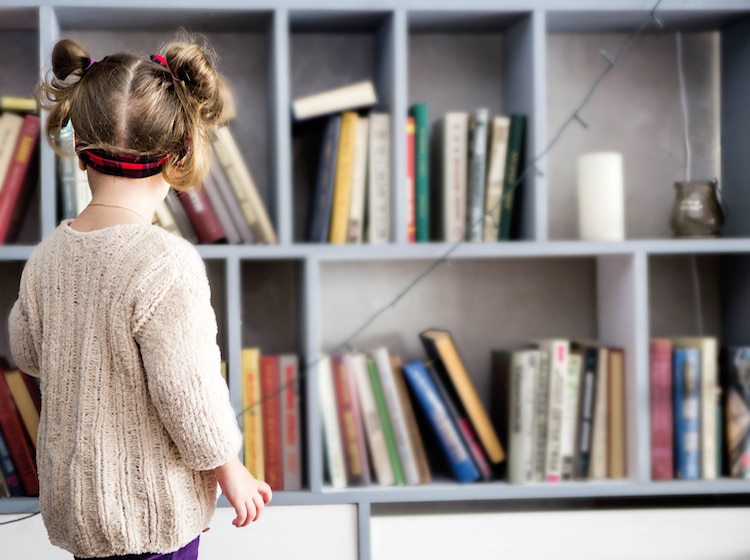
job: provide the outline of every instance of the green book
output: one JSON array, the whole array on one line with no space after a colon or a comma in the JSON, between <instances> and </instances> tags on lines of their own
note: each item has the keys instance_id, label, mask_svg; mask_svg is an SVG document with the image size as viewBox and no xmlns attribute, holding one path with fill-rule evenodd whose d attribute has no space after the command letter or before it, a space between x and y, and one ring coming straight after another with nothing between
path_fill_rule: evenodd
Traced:
<instances>
[{"instance_id":1,"label":"green book","mask_svg":"<svg viewBox=\"0 0 750 560\"><path fill-rule=\"evenodd\" d=\"M376 364L374 360L368 358L367 362L368 370L378 411L380 415L389 455L393 468L395 480L397 485L405 485L405 480L403 471L397 449L392 427Z\"/></svg>"},{"instance_id":2,"label":"green book","mask_svg":"<svg viewBox=\"0 0 750 560\"><path fill-rule=\"evenodd\" d=\"M521 185L515 185L521 171L521 165L523 153L523 146L525 134L526 116L522 114L512 114L510 124L503 190L503 197L501 206L500 227L498 240L510 240L511 224L513 214L514 198Z\"/></svg>"},{"instance_id":3,"label":"green book","mask_svg":"<svg viewBox=\"0 0 750 560\"><path fill-rule=\"evenodd\" d=\"M430 240L429 199L429 128L428 105L424 103L418 103L411 106L409 110L409 115L415 118L415 188L416 220L416 242L426 242Z\"/></svg>"}]
</instances>

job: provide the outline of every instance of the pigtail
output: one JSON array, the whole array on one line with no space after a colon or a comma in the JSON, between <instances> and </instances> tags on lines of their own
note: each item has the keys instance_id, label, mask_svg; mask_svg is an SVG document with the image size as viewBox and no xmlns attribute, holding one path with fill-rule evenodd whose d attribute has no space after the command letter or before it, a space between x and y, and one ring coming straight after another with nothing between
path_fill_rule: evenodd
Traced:
<instances>
[{"instance_id":1,"label":"pigtail","mask_svg":"<svg viewBox=\"0 0 750 560\"><path fill-rule=\"evenodd\" d=\"M59 151L57 140L61 131L67 124L70 119L71 107L71 95L86 70L91 67L93 61L84 47L72 39L62 39L55 44L52 53L52 75L38 85L36 93L37 100L40 106L49 111L45 129L47 140L55 150ZM73 154L62 154L69 156Z\"/></svg>"}]
</instances>

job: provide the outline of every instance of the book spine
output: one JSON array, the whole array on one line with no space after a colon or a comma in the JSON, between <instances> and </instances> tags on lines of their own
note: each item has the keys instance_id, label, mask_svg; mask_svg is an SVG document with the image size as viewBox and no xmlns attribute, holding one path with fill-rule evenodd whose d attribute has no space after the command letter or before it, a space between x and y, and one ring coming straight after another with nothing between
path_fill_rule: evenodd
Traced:
<instances>
[{"instance_id":1,"label":"book spine","mask_svg":"<svg viewBox=\"0 0 750 560\"><path fill-rule=\"evenodd\" d=\"M5 376L8 387L21 417L27 434L36 450L37 445L37 436L40 420L40 416L25 382L22 377L23 374L17 369L5 371Z\"/></svg>"},{"instance_id":2,"label":"book spine","mask_svg":"<svg viewBox=\"0 0 750 560\"><path fill-rule=\"evenodd\" d=\"M546 460L546 481L551 482L558 482L562 480L562 439L563 417L563 399L566 380L568 376L569 346L566 341L558 340L541 343L541 348L546 350L550 355L550 371L548 409L548 422Z\"/></svg>"},{"instance_id":3,"label":"book spine","mask_svg":"<svg viewBox=\"0 0 750 560\"><path fill-rule=\"evenodd\" d=\"M214 151L213 150L212 155L209 178L218 192L218 199L226 209L229 215L227 219L234 226L243 244L252 244L255 240L251 229L245 218L243 211L233 190L227 179L222 167Z\"/></svg>"},{"instance_id":4,"label":"book spine","mask_svg":"<svg viewBox=\"0 0 750 560\"><path fill-rule=\"evenodd\" d=\"M525 131L525 115L513 114L511 118L508 143L508 150L505 168L505 173L500 221L499 240L509 240L511 236L511 229L515 195L520 186L517 184L521 170L521 164Z\"/></svg>"},{"instance_id":5,"label":"book spine","mask_svg":"<svg viewBox=\"0 0 750 560\"><path fill-rule=\"evenodd\" d=\"M239 244L242 240L238 229L229 211L228 206L218 191L218 187L212 175L210 173L204 180L202 189L205 193L208 200L224 230L227 243L232 244Z\"/></svg>"},{"instance_id":6,"label":"book spine","mask_svg":"<svg viewBox=\"0 0 750 560\"><path fill-rule=\"evenodd\" d=\"M464 239L466 219L467 188L468 114L464 113L447 113L444 117L442 137L443 141L442 152L443 167L442 176L442 221L443 241L454 242Z\"/></svg>"},{"instance_id":7,"label":"book spine","mask_svg":"<svg viewBox=\"0 0 750 560\"><path fill-rule=\"evenodd\" d=\"M591 450L591 462L590 479L603 479L607 477L607 467L608 437L607 432L608 392L609 388L608 377L609 349L602 346L599 350L596 384L596 391Z\"/></svg>"},{"instance_id":8,"label":"book spine","mask_svg":"<svg viewBox=\"0 0 750 560\"><path fill-rule=\"evenodd\" d=\"M357 135L355 145L355 153L353 169L351 203L349 217L347 242L352 243L362 243L363 238L365 211L366 185L368 142L370 121L369 117L359 117L357 124Z\"/></svg>"},{"instance_id":9,"label":"book spine","mask_svg":"<svg viewBox=\"0 0 750 560\"><path fill-rule=\"evenodd\" d=\"M241 348L241 360L242 376L241 380L243 415L242 420L244 440L244 459L246 468L259 480L265 480L265 475L263 451L264 446L263 439L263 427L262 404L260 380L260 349L256 347Z\"/></svg>"},{"instance_id":10,"label":"book spine","mask_svg":"<svg viewBox=\"0 0 750 560\"><path fill-rule=\"evenodd\" d=\"M674 443L672 388L672 344L670 340L663 339L650 341L650 400L651 434L651 472L652 480L670 480L674 478L673 441Z\"/></svg>"},{"instance_id":11,"label":"book spine","mask_svg":"<svg viewBox=\"0 0 750 560\"><path fill-rule=\"evenodd\" d=\"M281 420L281 412L278 355L260 355L260 380L262 403L262 418L263 432L265 481L271 486L272 490L283 490L283 466Z\"/></svg>"},{"instance_id":12,"label":"book spine","mask_svg":"<svg viewBox=\"0 0 750 560\"><path fill-rule=\"evenodd\" d=\"M391 420L386 401L381 384L378 367L374 359L368 359L367 363L370 380L383 427L389 455L394 475L396 485L405 485L405 479L401 461L398 451Z\"/></svg>"},{"instance_id":13,"label":"book spine","mask_svg":"<svg viewBox=\"0 0 750 560\"><path fill-rule=\"evenodd\" d=\"M21 217L30 198L34 184L38 177L37 170L33 169L34 156L37 152L41 122L39 116L32 114L26 114L5 178L0 191L0 243L5 243L13 239L20 225Z\"/></svg>"},{"instance_id":14,"label":"book spine","mask_svg":"<svg viewBox=\"0 0 750 560\"><path fill-rule=\"evenodd\" d=\"M32 496L39 494L39 483L34 459L22 425L8 385L4 375L0 375L0 426L14 464L27 495Z\"/></svg>"},{"instance_id":15,"label":"book spine","mask_svg":"<svg viewBox=\"0 0 750 560\"><path fill-rule=\"evenodd\" d=\"M280 354L279 359L279 369L281 389L281 420L282 436L283 470L282 476L284 490L291 491L302 489L302 466L301 431L301 417L299 387L299 366L297 354Z\"/></svg>"},{"instance_id":16,"label":"book spine","mask_svg":"<svg viewBox=\"0 0 750 560\"><path fill-rule=\"evenodd\" d=\"M323 424L325 449L326 453L326 464L331 483L334 488L345 488L347 483L346 470L341 435L337 417L337 411L332 366L330 356L322 356L318 363L318 367L320 407Z\"/></svg>"},{"instance_id":17,"label":"book spine","mask_svg":"<svg viewBox=\"0 0 750 560\"><path fill-rule=\"evenodd\" d=\"M579 396L577 430L577 447L575 455L574 478L581 480L589 479L591 460L591 447L592 441L598 365L599 349L594 347L587 347L583 349L582 364L582 375Z\"/></svg>"},{"instance_id":18,"label":"book spine","mask_svg":"<svg viewBox=\"0 0 750 560\"><path fill-rule=\"evenodd\" d=\"M510 120L508 116L497 116L492 119L490 135L490 146L488 152L489 161L485 191L485 209L483 239L486 242L494 242L498 240L502 197Z\"/></svg>"},{"instance_id":19,"label":"book spine","mask_svg":"<svg viewBox=\"0 0 750 560\"><path fill-rule=\"evenodd\" d=\"M347 229L351 200L352 181L356 143L358 114L354 112L344 112L342 116L336 167L329 235L329 244L345 244L347 239Z\"/></svg>"},{"instance_id":20,"label":"book spine","mask_svg":"<svg viewBox=\"0 0 750 560\"><path fill-rule=\"evenodd\" d=\"M192 189L185 191L181 191L178 196L194 228L200 243L207 244L215 243L220 241L226 239L226 233L212 206L211 205L205 192L201 189Z\"/></svg>"},{"instance_id":21,"label":"book spine","mask_svg":"<svg viewBox=\"0 0 750 560\"><path fill-rule=\"evenodd\" d=\"M535 447L535 456L534 460L535 470L534 480L541 482L546 480L546 460L548 417L549 384L550 370L550 357L548 351L540 350L538 360L539 365L534 396L535 431L533 439Z\"/></svg>"},{"instance_id":22,"label":"book spine","mask_svg":"<svg viewBox=\"0 0 750 560\"><path fill-rule=\"evenodd\" d=\"M331 361L337 409L346 469L348 486L359 486L369 484L370 479L365 450L364 436L361 430L361 420L355 393L352 390L352 379L349 370L349 364L345 359L345 354L331 356Z\"/></svg>"},{"instance_id":23,"label":"book spine","mask_svg":"<svg viewBox=\"0 0 750 560\"><path fill-rule=\"evenodd\" d=\"M625 478L627 471L625 414L625 358L624 351L619 348L609 348L608 352L609 390L609 397L608 401L609 407L609 429L608 466L609 478L618 479Z\"/></svg>"},{"instance_id":24,"label":"book spine","mask_svg":"<svg viewBox=\"0 0 750 560\"><path fill-rule=\"evenodd\" d=\"M725 457L727 462L725 470L732 478L750 479L750 420L750 378L747 373L750 369L750 347L744 346L725 347L722 357L723 414L725 422L723 438L726 443Z\"/></svg>"},{"instance_id":25,"label":"book spine","mask_svg":"<svg viewBox=\"0 0 750 560\"><path fill-rule=\"evenodd\" d=\"M488 109L478 109L471 116L469 151L467 218L467 241L478 242L483 240L486 173L487 145L487 134L489 115Z\"/></svg>"},{"instance_id":26,"label":"book spine","mask_svg":"<svg viewBox=\"0 0 750 560\"><path fill-rule=\"evenodd\" d=\"M24 118L18 114L12 113L3 113L0 117L0 187L4 181L11 163L19 135L23 126ZM72 131L70 137L72 142ZM63 131L67 130L67 126Z\"/></svg>"},{"instance_id":27,"label":"book spine","mask_svg":"<svg viewBox=\"0 0 750 560\"><path fill-rule=\"evenodd\" d=\"M415 182L416 204L416 242L428 242L430 238L430 198L429 185L430 153L429 126L429 109L427 103L417 103L410 108L410 115L414 117L415 123Z\"/></svg>"},{"instance_id":28,"label":"book spine","mask_svg":"<svg viewBox=\"0 0 750 560\"><path fill-rule=\"evenodd\" d=\"M391 175L390 136L390 115L383 113L371 113L370 138L369 144L367 197L368 201L368 216L367 239L370 244L385 244L389 242L390 230L390 193Z\"/></svg>"},{"instance_id":29,"label":"book spine","mask_svg":"<svg viewBox=\"0 0 750 560\"><path fill-rule=\"evenodd\" d=\"M415 122L414 117L409 116L406 120L406 146L407 150L406 157L407 170L406 183L406 194L407 220L406 224L407 238L407 242L412 243L416 242L416 192L415 177L416 173L415 132Z\"/></svg>"},{"instance_id":30,"label":"book spine","mask_svg":"<svg viewBox=\"0 0 750 560\"><path fill-rule=\"evenodd\" d=\"M530 350L513 352L511 362L510 388L508 450L508 482L514 484L523 484L533 482L535 478L534 415L535 386L537 381L538 363L538 351Z\"/></svg>"},{"instance_id":31,"label":"book spine","mask_svg":"<svg viewBox=\"0 0 750 560\"><path fill-rule=\"evenodd\" d=\"M676 477L683 480L696 480L700 478L700 353L697 349L689 348L675 348L673 352L673 392L675 444L675 463Z\"/></svg>"},{"instance_id":32,"label":"book spine","mask_svg":"<svg viewBox=\"0 0 750 560\"><path fill-rule=\"evenodd\" d=\"M702 345L701 384L701 473L703 479L715 479L717 475L716 458L717 454L716 423L716 407L718 400L718 343L715 338L705 337Z\"/></svg>"},{"instance_id":33,"label":"book spine","mask_svg":"<svg viewBox=\"0 0 750 560\"><path fill-rule=\"evenodd\" d=\"M191 223L186 211L184 207L180 201L177 193L174 189L170 189L165 199L166 204L170 210L182 237L194 244L200 243L194 228Z\"/></svg>"},{"instance_id":34,"label":"book spine","mask_svg":"<svg viewBox=\"0 0 750 560\"><path fill-rule=\"evenodd\" d=\"M328 119L323 136L311 210L308 234L308 240L312 242L324 243L328 241L335 177L335 172L341 123L341 115L333 115Z\"/></svg>"},{"instance_id":35,"label":"book spine","mask_svg":"<svg viewBox=\"0 0 750 560\"><path fill-rule=\"evenodd\" d=\"M479 473L458 431L457 427L449 416L446 406L425 367L420 360L407 363L403 369L405 377L423 413L436 436L444 456L454 477L460 482L465 483L479 479Z\"/></svg>"},{"instance_id":36,"label":"book spine","mask_svg":"<svg viewBox=\"0 0 750 560\"><path fill-rule=\"evenodd\" d=\"M2 473L9 490L11 497L23 497L25 493L22 483L14 464L7 444L3 435L2 430L0 430L0 470Z\"/></svg>"},{"instance_id":37,"label":"book spine","mask_svg":"<svg viewBox=\"0 0 750 560\"><path fill-rule=\"evenodd\" d=\"M576 351L571 351L568 358L568 370L563 390L563 404L561 422L561 446L562 468L562 480L572 480L574 472L575 446L576 440L576 428L579 394L581 381L582 355Z\"/></svg>"}]
</instances>

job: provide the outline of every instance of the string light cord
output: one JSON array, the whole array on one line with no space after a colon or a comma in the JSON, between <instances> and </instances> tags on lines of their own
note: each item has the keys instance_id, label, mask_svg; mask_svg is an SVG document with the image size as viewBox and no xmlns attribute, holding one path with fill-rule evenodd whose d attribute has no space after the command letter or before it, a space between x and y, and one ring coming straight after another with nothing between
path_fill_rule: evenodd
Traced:
<instances>
[{"instance_id":1,"label":"string light cord","mask_svg":"<svg viewBox=\"0 0 750 560\"><path fill-rule=\"evenodd\" d=\"M587 128L586 124L580 117L580 113L589 102L603 80L622 59L634 42L645 30L652 23L663 26L655 13L663 0L658 0L638 27L628 36L615 57L611 58L602 51L602 55L608 62L607 66L594 82L582 100L539 154L525 167L516 180L502 196L499 202L488 210L467 229L467 233L481 225L488 216L492 216L493 211L504 203L506 197L512 195L530 171L536 169L537 165L558 142L564 132L574 121ZM333 349L332 353L353 349L355 339L382 315L397 305L413 289L442 264L461 246L467 242L467 235L451 243L443 253L435 259L411 281L389 302L376 311L345 339ZM325 356L319 356L307 364L304 373L298 374L295 378L280 385L276 391L263 396L240 411L236 416L238 420L246 413L268 400L276 397L289 387L303 379L323 360Z\"/></svg>"},{"instance_id":2,"label":"string light cord","mask_svg":"<svg viewBox=\"0 0 750 560\"><path fill-rule=\"evenodd\" d=\"M37 511L30 514L17 518L11 520L5 521L0 522L0 526L8 525L20 522L35 517L41 513Z\"/></svg>"}]
</instances>

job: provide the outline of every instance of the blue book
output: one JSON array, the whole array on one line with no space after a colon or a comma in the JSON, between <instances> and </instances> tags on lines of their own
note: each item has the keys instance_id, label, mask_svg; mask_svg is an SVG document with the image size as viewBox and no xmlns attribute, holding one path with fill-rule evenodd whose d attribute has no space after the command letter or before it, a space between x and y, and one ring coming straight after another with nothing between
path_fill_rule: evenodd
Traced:
<instances>
[{"instance_id":1,"label":"blue book","mask_svg":"<svg viewBox=\"0 0 750 560\"><path fill-rule=\"evenodd\" d=\"M3 435L2 431L0 431L0 471L5 478L6 483L10 491L11 497L19 497L26 496L26 493L11 457L10 452Z\"/></svg>"},{"instance_id":2,"label":"blue book","mask_svg":"<svg viewBox=\"0 0 750 560\"><path fill-rule=\"evenodd\" d=\"M341 114L336 114L329 118L324 130L320 153L316 180L311 208L309 232L308 237L309 241L323 243L328 242L333 196L341 119Z\"/></svg>"},{"instance_id":3,"label":"blue book","mask_svg":"<svg viewBox=\"0 0 750 560\"><path fill-rule=\"evenodd\" d=\"M699 349L693 348L675 348L673 355L673 389L675 429L674 433L675 445L675 470L676 478L684 480L696 480L701 478L700 427L700 377L701 373L700 368L701 358Z\"/></svg>"},{"instance_id":4,"label":"blue book","mask_svg":"<svg viewBox=\"0 0 750 560\"><path fill-rule=\"evenodd\" d=\"M465 483L479 479L480 474L447 410L446 406L425 367L424 363L419 359L406 364L403 368L404 375L420 409L434 433L444 456L454 477L460 482Z\"/></svg>"}]
</instances>

